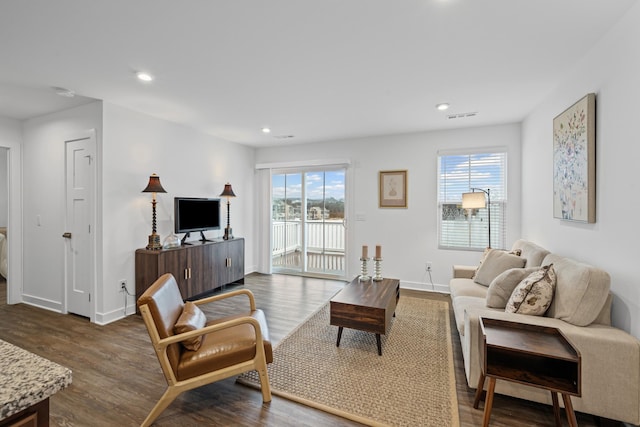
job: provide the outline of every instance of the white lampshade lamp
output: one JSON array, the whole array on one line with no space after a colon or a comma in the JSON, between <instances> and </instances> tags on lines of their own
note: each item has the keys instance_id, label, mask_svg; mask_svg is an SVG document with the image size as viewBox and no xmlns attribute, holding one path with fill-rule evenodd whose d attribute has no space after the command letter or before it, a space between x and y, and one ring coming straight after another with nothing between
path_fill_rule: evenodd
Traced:
<instances>
[{"instance_id":1,"label":"white lampshade lamp","mask_svg":"<svg viewBox=\"0 0 640 427\"><path fill-rule=\"evenodd\" d=\"M491 248L491 226L490 195L490 189L485 190L478 188L471 188L472 192L462 194L462 205L463 209L477 209L488 208L488 248ZM479 190L481 192L475 192L475 190ZM485 199L485 193L487 197Z\"/></svg>"}]
</instances>

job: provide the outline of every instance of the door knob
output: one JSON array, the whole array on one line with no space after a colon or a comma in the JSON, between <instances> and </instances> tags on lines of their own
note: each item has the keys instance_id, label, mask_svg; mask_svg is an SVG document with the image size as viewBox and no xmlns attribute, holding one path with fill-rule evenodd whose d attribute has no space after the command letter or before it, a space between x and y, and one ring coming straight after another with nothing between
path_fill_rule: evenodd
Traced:
<instances>
[{"instance_id":1,"label":"door knob","mask_svg":"<svg viewBox=\"0 0 640 427\"><path fill-rule=\"evenodd\" d=\"M71 239L72 235L71 232L66 232L62 234L62 237L67 239Z\"/></svg>"}]
</instances>

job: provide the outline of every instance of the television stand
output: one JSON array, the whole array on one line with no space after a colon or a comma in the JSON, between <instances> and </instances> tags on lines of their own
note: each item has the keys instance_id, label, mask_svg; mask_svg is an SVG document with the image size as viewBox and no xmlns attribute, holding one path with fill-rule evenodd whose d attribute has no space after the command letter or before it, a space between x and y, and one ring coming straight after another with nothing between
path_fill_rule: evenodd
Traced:
<instances>
[{"instance_id":1,"label":"television stand","mask_svg":"<svg viewBox=\"0 0 640 427\"><path fill-rule=\"evenodd\" d=\"M186 238L190 237L190 232L187 232L181 240L181 246L190 246L194 244L192 243L186 242ZM204 232L200 230L201 239L200 237L199 242L205 243L208 242L213 242L216 240L211 240L206 238Z\"/></svg>"},{"instance_id":2,"label":"television stand","mask_svg":"<svg viewBox=\"0 0 640 427\"><path fill-rule=\"evenodd\" d=\"M181 246L190 245L191 245L191 243L187 243L186 240L190 235L190 232L187 232L181 240Z\"/></svg>"},{"instance_id":3,"label":"television stand","mask_svg":"<svg viewBox=\"0 0 640 427\"><path fill-rule=\"evenodd\" d=\"M216 289L232 283L243 283L245 265L244 261L245 245L243 237L225 241L223 240L203 243L195 242L191 245L163 250L153 250L139 249L135 251L135 270L136 298L141 296L148 287L159 277L165 273L172 273L177 282L183 299L193 298L204 293L210 293Z\"/></svg>"}]
</instances>

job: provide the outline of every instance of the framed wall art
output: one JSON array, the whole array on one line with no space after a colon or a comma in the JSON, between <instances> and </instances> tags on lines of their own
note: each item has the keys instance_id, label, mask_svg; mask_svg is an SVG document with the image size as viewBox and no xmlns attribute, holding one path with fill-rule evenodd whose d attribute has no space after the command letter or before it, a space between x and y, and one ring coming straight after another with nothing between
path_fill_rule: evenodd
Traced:
<instances>
[{"instance_id":1,"label":"framed wall art","mask_svg":"<svg viewBox=\"0 0 640 427\"><path fill-rule=\"evenodd\" d=\"M589 223L595 223L595 182L596 178L595 161L595 94L591 93L585 96L559 115L553 119L553 207L554 217L565 220Z\"/></svg>"},{"instance_id":2,"label":"framed wall art","mask_svg":"<svg viewBox=\"0 0 640 427\"><path fill-rule=\"evenodd\" d=\"M407 170L396 170L392 171L379 171L379 208L407 208Z\"/></svg>"}]
</instances>

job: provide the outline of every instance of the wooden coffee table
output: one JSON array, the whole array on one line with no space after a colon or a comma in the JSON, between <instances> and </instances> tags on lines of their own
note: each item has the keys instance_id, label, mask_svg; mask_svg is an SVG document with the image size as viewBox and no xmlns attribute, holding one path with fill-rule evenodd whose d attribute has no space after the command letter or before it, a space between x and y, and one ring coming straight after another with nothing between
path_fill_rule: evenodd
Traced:
<instances>
[{"instance_id":1,"label":"wooden coffee table","mask_svg":"<svg viewBox=\"0 0 640 427\"><path fill-rule=\"evenodd\" d=\"M361 281L357 277L330 300L330 324L338 327L337 346L339 347L342 334L344 327L375 333L378 351L378 355L382 356L381 341L381 334L385 334L395 313L396 304L399 298L399 280L385 278L381 281L374 281L370 279L366 281Z\"/></svg>"},{"instance_id":2,"label":"wooden coffee table","mask_svg":"<svg viewBox=\"0 0 640 427\"><path fill-rule=\"evenodd\" d=\"M559 329L555 328L480 317L481 339L480 344L480 353L481 374L473 406L477 409L482 396L485 377L489 377L489 383L485 402L483 426L488 426L492 407L496 379L506 380L544 389L551 391L556 426L562 426L557 393L561 393L570 427L577 426L577 423L570 396L581 396L581 355Z\"/></svg>"}]
</instances>

